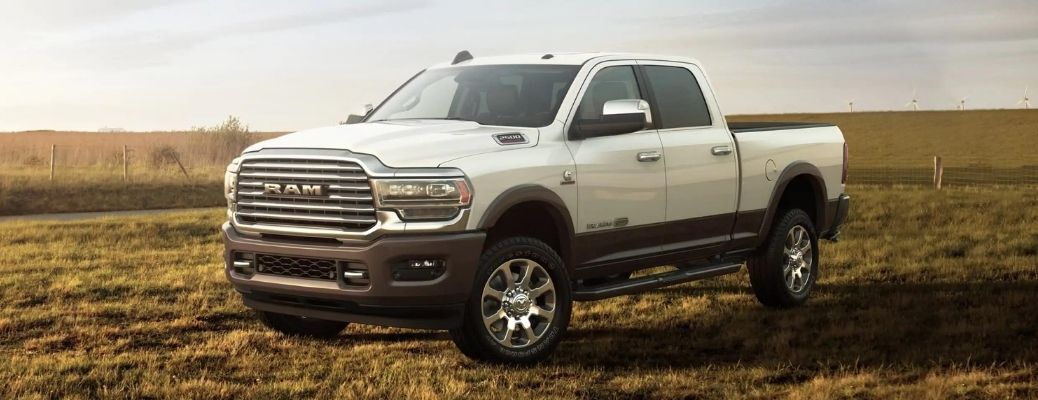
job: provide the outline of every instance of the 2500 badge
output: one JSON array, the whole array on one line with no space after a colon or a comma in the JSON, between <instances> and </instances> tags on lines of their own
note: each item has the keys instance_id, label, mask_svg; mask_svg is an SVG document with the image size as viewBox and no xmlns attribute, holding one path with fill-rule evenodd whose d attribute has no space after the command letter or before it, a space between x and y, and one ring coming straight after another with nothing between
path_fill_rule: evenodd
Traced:
<instances>
[{"instance_id":1,"label":"2500 badge","mask_svg":"<svg viewBox=\"0 0 1038 400\"><path fill-rule=\"evenodd\" d=\"M590 230L608 228L617 228L624 227L628 225L629 221L627 217L621 217L611 221L605 221L594 223L587 224L587 229Z\"/></svg>"}]
</instances>

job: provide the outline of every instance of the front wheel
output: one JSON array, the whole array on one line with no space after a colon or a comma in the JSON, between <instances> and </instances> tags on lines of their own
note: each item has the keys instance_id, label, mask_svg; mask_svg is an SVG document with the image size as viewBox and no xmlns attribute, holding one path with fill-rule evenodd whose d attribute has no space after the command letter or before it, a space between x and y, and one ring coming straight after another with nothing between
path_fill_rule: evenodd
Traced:
<instances>
[{"instance_id":1,"label":"front wheel","mask_svg":"<svg viewBox=\"0 0 1038 400\"><path fill-rule=\"evenodd\" d=\"M571 290L568 276L560 257L550 246L536 239L525 237L515 237L497 243L483 252L472 294L466 308L462 326L450 331L453 341L464 354L472 359L503 363L525 364L539 361L550 355L561 339L569 323L571 308Z\"/></svg>"},{"instance_id":2,"label":"front wheel","mask_svg":"<svg viewBox=\"0 0 1038 400\"><path fill-rule=\"evenodd\" d=\"M811 220L804 211L797 209L784 211L775 222L766 242L748 262L751 284L757 299L766 306L778 308L788 308L803 304L807 299L817 279L819 262L818 238Z\"/></svg>"}]
</instances>

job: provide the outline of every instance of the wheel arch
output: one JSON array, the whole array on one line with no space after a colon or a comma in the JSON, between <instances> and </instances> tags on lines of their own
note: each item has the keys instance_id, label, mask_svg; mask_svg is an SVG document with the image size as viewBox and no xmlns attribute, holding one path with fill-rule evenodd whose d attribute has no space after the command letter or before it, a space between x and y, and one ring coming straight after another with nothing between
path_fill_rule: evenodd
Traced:
<instances>
[{"instance_id":1,"label":"wheel arch","mask_svg":"<svg viewBox=\"0 0 1038 400\"><path fill-rule=\"evenodd\" d=\"M788 165L779 176L771 195L761 228L758 234L758 244L765 240L776 218L781 210L795 207L803 209L811 218L816 230L820 232L826 228L820 225L825 223L827 191L823 176L817 167L805 161L796 161Z\"/></svg>"},{"instance_id":2,"label":"wheel arch","mask_svg":"<svg viewBox=\"0 0 1038 400\"><path fill-rule=\"evenodd\" d=\"M562 198L552 190L540 185L521 185L504 191L492 201L478 222L477 228L487 232L488 236L486 246L490 246L504 235L529 235L545 241L556 250L569 269L572 264L572 245L574 230L571 214ZM550 227L543 226L550 222Z\"/></svg>"}]
</instances>

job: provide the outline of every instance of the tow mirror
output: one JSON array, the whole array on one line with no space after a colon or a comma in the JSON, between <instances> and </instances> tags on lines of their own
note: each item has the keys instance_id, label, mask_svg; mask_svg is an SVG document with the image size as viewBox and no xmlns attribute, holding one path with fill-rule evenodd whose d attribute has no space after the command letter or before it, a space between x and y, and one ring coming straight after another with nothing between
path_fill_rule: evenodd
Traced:
<instances>
[{"instance_id":1,"label":"tow mirror","mask_svg":"<svg viewBox=\"0 0 1038 400\"><path fill-rule=\"evenodd\" d=\"M604 102L601 118L597 119L578 119L574 125L576 136L580 138L589 138L625 134L653 127L649 103L644 100L636 99L620 99Z\"/></svg>"}]
</instances>

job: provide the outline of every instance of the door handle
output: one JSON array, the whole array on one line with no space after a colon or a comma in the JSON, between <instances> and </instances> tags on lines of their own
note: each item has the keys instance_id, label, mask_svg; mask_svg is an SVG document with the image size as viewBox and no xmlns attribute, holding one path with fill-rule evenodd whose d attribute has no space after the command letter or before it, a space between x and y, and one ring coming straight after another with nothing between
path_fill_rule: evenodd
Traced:
<instances>
[{"instance_id":1,"label":"door handle","mask_svg":"<svg viewBox=\"0 0 1038 400\"><path fill-rule=\"evenodd\" d=\"M711 154L715 156L722 156L731 154L733 150L730 146L716 146L711 149Z\"/></svg>"},{"instance_id":2,"label":"door handle","mask_svg":"<svg viewBox=\"0 0 1038 400\"><path fill-rule=\"evenodd\" d=\"M662 154L657 151L651 151L647 152L639 152L637 155L637 160L640 162L654 162L659 160L662 158Z\"/></svg>"}]
</instances>

